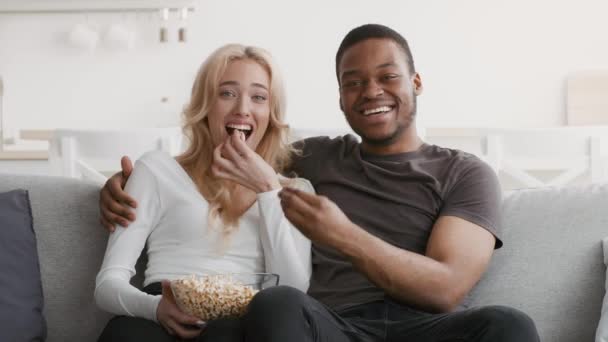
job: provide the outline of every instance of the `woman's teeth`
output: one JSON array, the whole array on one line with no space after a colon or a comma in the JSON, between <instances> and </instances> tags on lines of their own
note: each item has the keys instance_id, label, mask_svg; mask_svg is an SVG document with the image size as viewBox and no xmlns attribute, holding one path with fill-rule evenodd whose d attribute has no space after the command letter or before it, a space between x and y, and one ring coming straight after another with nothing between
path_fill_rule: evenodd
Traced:
<instances>
[{"instance_id":1,"label":"woman's teeth","mask_svg":"<svg viewBox=\"0 0 608 342\"><path fill-rule=\"evenodd\" d=\"M252 129L251 125L241 124L228 124L227 127L240 130L250 130Z\"/></svg>"},{"instance_id":2,"label":"woman's teeth","mask_svg":"<svg viewBox=\"0 0 608 342\"><path fill-rule=\"evenodd\" d=\"M251 125L241 124L228 124L227 126L226 124L226 129L229 135L232 135L235 131L236 130L241 132L246 136L244 137L248 138L252 131L252 127Z\"/></svg>"},{"instance_id":3,"label":"woman's teeth","mask_svg":"<svg viewBox=\"0 0 608 342\"><path fill-rule=\"evenodd\" d=\"M391 110L391 107L387 106L381 106L383 107L379 107L366 110L365 110L361 113L366 116L369 115L380 113L387 112Z\"/></svg>"}]
</instances>

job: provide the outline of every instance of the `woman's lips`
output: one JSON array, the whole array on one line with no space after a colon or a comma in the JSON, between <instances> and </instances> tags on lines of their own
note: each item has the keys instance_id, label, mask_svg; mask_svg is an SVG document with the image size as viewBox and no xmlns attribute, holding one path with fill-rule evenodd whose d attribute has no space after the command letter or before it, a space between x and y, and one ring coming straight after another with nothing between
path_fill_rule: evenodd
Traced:
<instances>
[{"instance_id":1,"label":"woman's lips","mask_svg":"<svg viewBox=\"0 0 608 342\"><path fill-rule=\"evenodd\" d=\"M253 127L251 125L245 124L227 124L226 126L226 130L229 135L232 135L235 131L239 131L243 133L244 133L246 139L248 139L250 135L251 135L253 131Z\"/></svg>"}]
</instances>

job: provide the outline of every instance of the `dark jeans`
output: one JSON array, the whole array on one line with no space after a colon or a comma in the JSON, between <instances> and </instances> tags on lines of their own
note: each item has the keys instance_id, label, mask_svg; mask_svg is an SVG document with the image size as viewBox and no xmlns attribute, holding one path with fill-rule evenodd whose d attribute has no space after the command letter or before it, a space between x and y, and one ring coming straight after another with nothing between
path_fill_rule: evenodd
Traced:
<instances>
[{"instance_id":1,"label":"dark jeans","mask_svg":"<svg viewBox=\"0 0 608 342\"><path fill-rule=\"evenodd\" d=\"M152 321L146 319L126 316L116 316L109 321L98 340L98 342L139 342L143 341L150 342L170 342L180 340L174 336L169 335L165 329L160 325ZM208 322L200 337L190 341L225 342L242 342L243 338L242 325L240 319L220 319ZM144 288L143 291L149 294L158 295L162 293L161 283L153 283Z\"/></svg>"},{"instance_id":2,"label":"dark jeans","mask_svg":"<svg viewBox=\"0 0 608 342\"><path fill-rule=\"evenodd\" d=\"M334 342L369 342L374 341L393 342L454 342L458 341L477 342L539 342L539 337L533 322L527 315L515 309L502 306L489 306L442 314L432 314L412 309L389 300L360 305L336 312L298 290L288 287L280 286L267 289L257 294L251 302L248 313L243 317L243 326L247 342L295 342L299 341Z\"/></svg>"}]
</instances>

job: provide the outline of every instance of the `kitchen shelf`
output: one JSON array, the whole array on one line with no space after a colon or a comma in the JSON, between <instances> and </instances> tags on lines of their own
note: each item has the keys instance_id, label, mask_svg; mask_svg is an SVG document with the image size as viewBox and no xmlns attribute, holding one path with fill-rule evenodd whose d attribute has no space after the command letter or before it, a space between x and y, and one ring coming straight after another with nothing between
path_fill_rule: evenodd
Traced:
<instances>
[{"instance_id":1,"label":"kitchen shelf","mask_svg":"<svg viewBox=\"0 0 608 342\"><path fill-rule=\"evenodd\" d=\"M152 12L167 8L170 11L181 11L186 7L190 13L194 11L195 0L89 0L35 0L31 1L15 0L4 0L0 2L0 14L50 14L73 13L100 13L135 12Z\"/></svg>"}]
</instances>

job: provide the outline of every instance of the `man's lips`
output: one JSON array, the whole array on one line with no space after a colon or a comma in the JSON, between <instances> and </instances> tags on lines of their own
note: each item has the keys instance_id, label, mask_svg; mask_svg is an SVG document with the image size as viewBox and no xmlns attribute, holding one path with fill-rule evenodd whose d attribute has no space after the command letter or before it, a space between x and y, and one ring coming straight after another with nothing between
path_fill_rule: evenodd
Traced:
<instances>
[{"instance_id":1,"label":"man's lips","mask_svg":"<svg viewBox=\"0 0 608 342\"><path fill-rule=\"evenodd\" d=\"M379 106L369 107L363 108L358 111L361 114L365 116L380 114L386 113L391 111L391 110L395 108L395 106L393 105L377 105Z\"/></svg>"}]
</instances>

